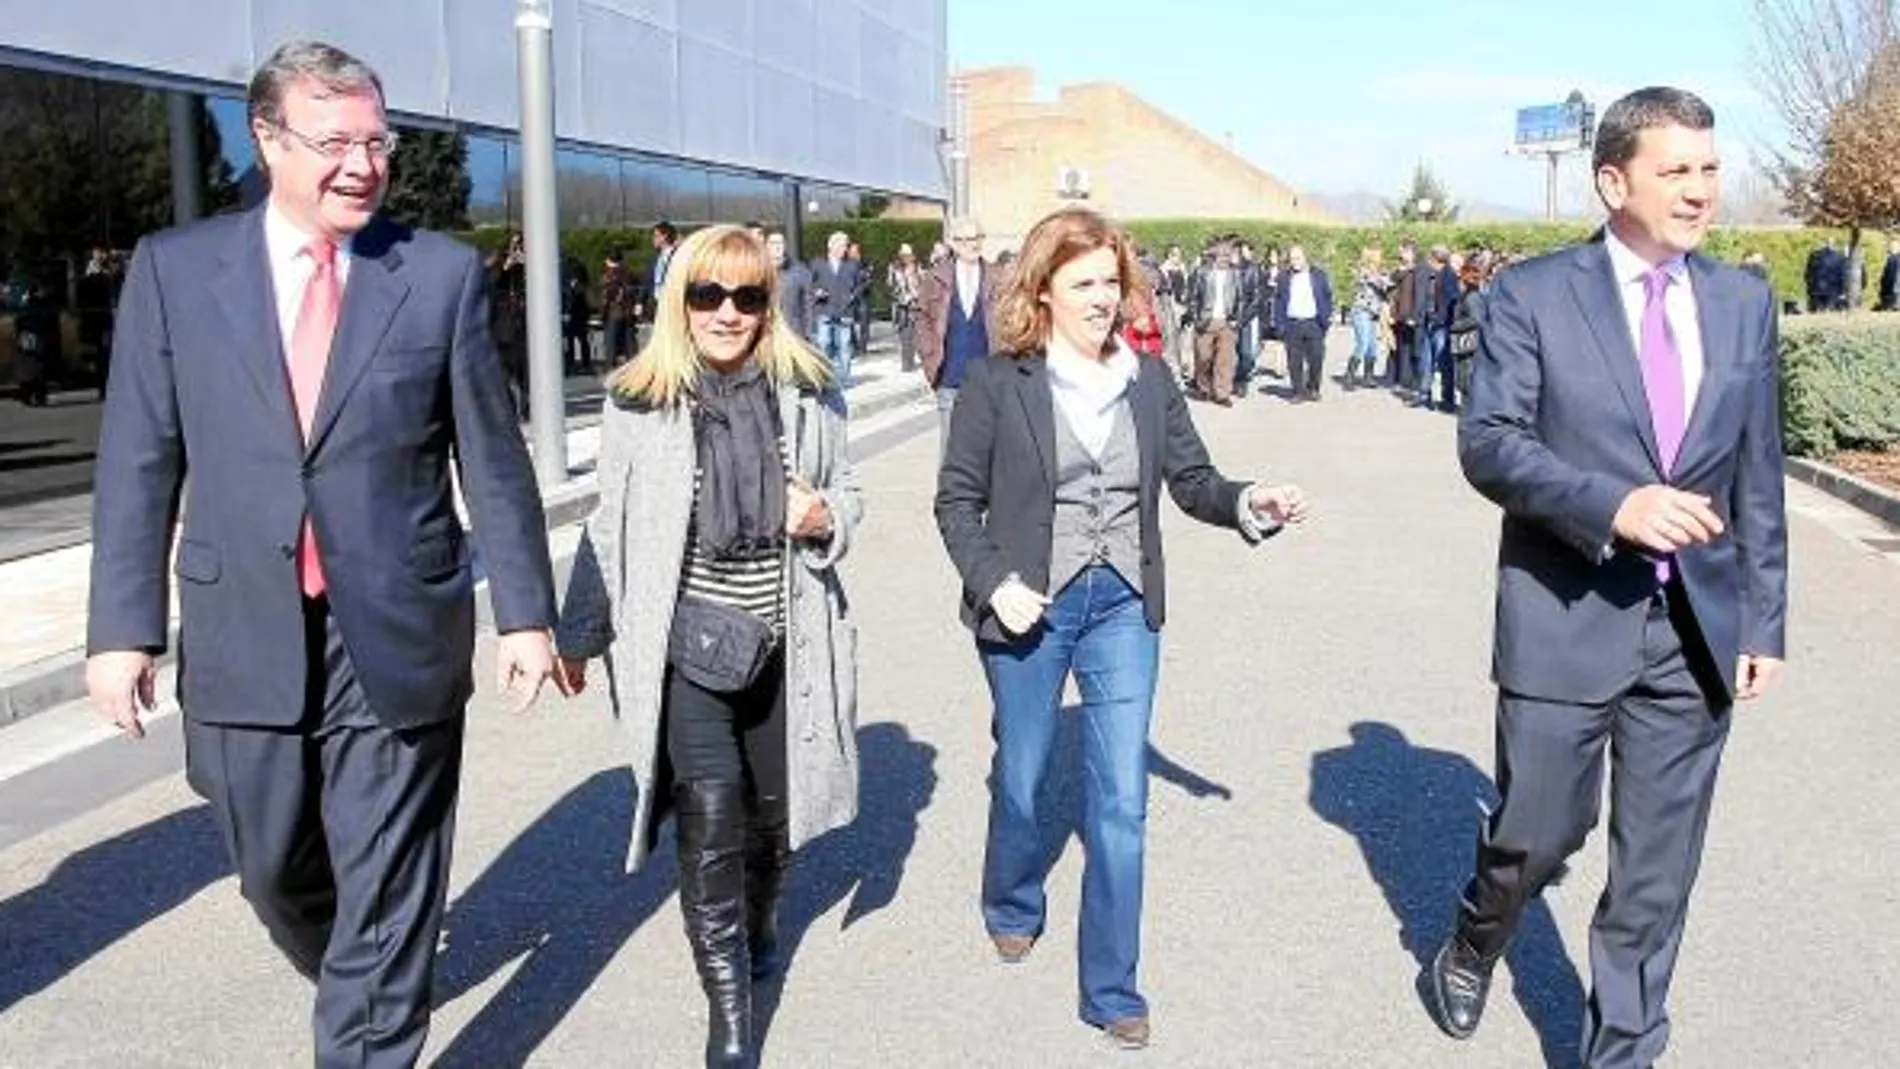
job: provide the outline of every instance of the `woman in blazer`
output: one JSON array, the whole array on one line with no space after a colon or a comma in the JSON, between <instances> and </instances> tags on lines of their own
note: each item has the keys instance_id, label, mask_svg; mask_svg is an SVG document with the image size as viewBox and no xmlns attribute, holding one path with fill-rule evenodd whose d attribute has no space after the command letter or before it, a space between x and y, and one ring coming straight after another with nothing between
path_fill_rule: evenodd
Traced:
<instances>
[{"instance_id":1,"label":"woman in blazer","mask_svg":"<svg viewBox=\"0 0 1900 1069\"><path fill-rule=\"evenodd\" d=\"M566 683L581 688L587 659L606 656L615 715L631 733L636 797L630 866L645 862L669 802L677 822L680 898L687 936L709 1003L708 1066L754 1066L751 985L778 968L774 917L791 850L856 815L858 764L855 735L856 636L836 570L861 516L860 496L847 455L842 405L823 359L792 332L778 313L776 269L764 245L737 227L719 226L696 232L682 243L659 296L652 338L637 359L610 375L601 436L600 500L580 544L556 636Z\"/></svg>"},{"instance_id":2,"label":"woman in blazer","mask_svg":"<svg viewBox=\"0 0 1900 1069\"><path fill-rule=\"evenodd\" d=\"M1229 482L1213 467L1166 362L1138 359L1115 333L1130 293L1144 286L1128 238L1091 210L1067 209L1044 218L1029 234L997 311L1002 352L970 367L951 424L934 507L945 546L963 581L962 619L972 629L993 699L991 804L981 898L985 924L1000 959L1014 963L1027 956L1046 924L1035 802L1047 769L1065 680L1073 672L1081 694L1085 864L1079 934L1081 1017L1123 1048L1147 1045L1150 1009L1137 989L1149 729L1166 601L1159 514L1161 486L1194 519L1238 530L1250 544L1305 516L1298 488Z\"/></svg>"}]
</instances>

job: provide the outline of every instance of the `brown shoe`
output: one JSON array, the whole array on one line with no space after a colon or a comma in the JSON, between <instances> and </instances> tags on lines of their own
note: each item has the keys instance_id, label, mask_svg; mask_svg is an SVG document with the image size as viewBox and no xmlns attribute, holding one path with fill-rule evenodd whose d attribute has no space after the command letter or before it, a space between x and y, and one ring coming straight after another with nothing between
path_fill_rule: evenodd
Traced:
<instances>
[{"instance_id":1,"label":"brown shoe","mask_svg":"<svg viewBox=\"0 0 1900 1069\"><path fill-rule=\"evenodd\" d=\"M1103 1030L1106 1037L1119 1048L1125 1050L1143 1050L1149 1045L1150 1035L1150 1023L1148 1017L1133 1017L1114 1021Z\"/></svg>"},{"instance_id":2,"label":"brown shoe","mask_svg":"<svg viewBox=\"0 0 1900 1069\"><path fill-rule=\"evenodd\" d=\"M991 933L990 937L1000 960L1006 964L1019 964L1029 956L1035 941L1032 936Z\"/></svg>"}]
</instances>

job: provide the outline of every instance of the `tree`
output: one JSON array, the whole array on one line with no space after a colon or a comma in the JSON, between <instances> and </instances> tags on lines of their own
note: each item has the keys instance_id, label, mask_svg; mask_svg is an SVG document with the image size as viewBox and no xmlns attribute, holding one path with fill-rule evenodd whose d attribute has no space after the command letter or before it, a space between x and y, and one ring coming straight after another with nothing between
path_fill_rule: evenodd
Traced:
<instances>
[{"instance_id":1,"label":"tree","mask_svg":"<svg viewBox=\"0 0 1900 1069\"><path fill-rule=\"evenodd\" d=\"M414 227L439 230L466 230L469 226L468 214L472 183L468 170L468 147L463 133L403 128L390 163L390 182L384 203L390 216Z\"/></svg>"},{"instance_id":2,"label":"tree","mask_svg":"<svg viewBox=\"0 0 1900 1069\"><path fill-rule=\"evenodd\" d=\"M1409 188L1396 203L1385 202L1387 222L1402 223L1435 222L1448 223L1457 221L1461 208L1452 198L1447 188L1439 181L1426 164L1420 162L1416 167Z\"/></svg>"},{"instance_id":3,"label":"tree","mask_svg":"<svg viewBox=\"0 0 1900 1069\"><path fill-rule=\"evenodd\" d=\"M1863 233L1900 224L1900 189L1892 170L1900 133L1900 0L1755 0L1760 39L1756 54L1757 81L1786 128L1787 148L1771 153L1767 168L1795 215L1811 225L1841 227L1849 230L1848 300L1858 303L1861 287Z\"/></svg>"}]
</instances>

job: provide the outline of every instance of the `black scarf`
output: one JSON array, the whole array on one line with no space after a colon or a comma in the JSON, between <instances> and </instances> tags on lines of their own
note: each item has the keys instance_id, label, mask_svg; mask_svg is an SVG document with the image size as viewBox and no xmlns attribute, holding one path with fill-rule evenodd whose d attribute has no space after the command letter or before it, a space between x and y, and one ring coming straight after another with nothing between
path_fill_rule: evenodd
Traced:
<instances>
[{"instance_id":1,"label":"black scarf","mask_svg":"<svg viewBox=\"0 0 1900 1069\"><path fill-rule=\"evenodd\" d=\"M787 480L781 454L777 401L771 384L756 361L751 360L731 372L704 369L698 380L693 418L700 483L696 506L697 536L701 548L716 556L748 556L783 545L785 538Z\"/></svg>"}]
</instances>

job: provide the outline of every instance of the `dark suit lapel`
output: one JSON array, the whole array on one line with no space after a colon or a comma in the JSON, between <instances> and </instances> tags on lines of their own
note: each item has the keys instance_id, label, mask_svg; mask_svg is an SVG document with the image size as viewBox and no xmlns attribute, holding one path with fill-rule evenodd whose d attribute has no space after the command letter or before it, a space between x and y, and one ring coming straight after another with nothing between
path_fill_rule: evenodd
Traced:
<instances>
[{"instance_id":1,"label":"dark suit lapel","mask_svg":"<svg viewBox=\"0 0 1900 1069\"><path fill-rule=\"evenodd\" d=\"M238 236L222 258L213 287L219 305L229 322L229 336L237 340L232 348L270 416L292 446L301 449L300 437L272 283L272 272L264 235L264 209L254 209L236 231Z\"/></svg>"},{"instance_id":2,"label":"dark suit lapel","mask_svg":"<svg viewBox=\"0 0 1900 1069\"><path fill-rule=\"evenodd\" d=\"M1731 289L1701 256L1691 256L1688 261L1692 288L1696 303L1703 358L1703 373L1685 430L1684 438L1675 469L1683 472L1708 435L1716 415L1715 408L1741 354L1740 337L1741 322Z\"/></svg>"},{"instance_id":3,"label":"dark suit lapel","mask_svg":"<svg viewBox=\"0 0 1900 1069\"><path fill-rule=\"evenodd\" d=\"M1055 487L1057 478L1057 459L1055 419L1052 393L1047 374L1046 356L1022 357L1018 362L1017 393L1040 458L1048 487Z\"/></svg>"},{"instance_id":4,"label":"dark suit lapel","mask_svg":"<svg viewBox=\"0 0 1900 1069\"><path fill-rule=\"evenodd\" d=\"M308 446L310 454L319 449L347 399L375 355L395 315L408 294L409 286L399 272L403 258L392 242L392 227L377 219L352 242L352 260Z\"/></svg>"},{"instance_id":5,"label":"dark suit lapel","mask_svg":"<svg viewBox=\"0 0 1900 1069\"><path fill-rule=\"evenodd\" d=\"M1573 292L1600 356L1637 424L1643 446L1653 466L1661 473L1662 466L1638 356L1629 334L1628 321L1606 246L1600 241L1582 247L1572 279Z\"/></svg>"}]
</instances>

